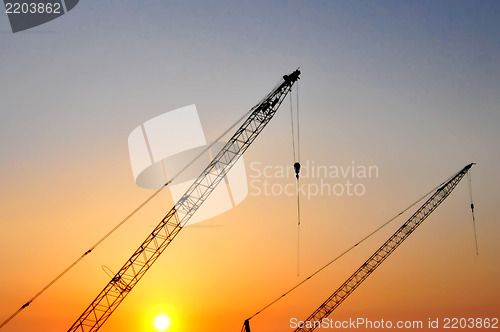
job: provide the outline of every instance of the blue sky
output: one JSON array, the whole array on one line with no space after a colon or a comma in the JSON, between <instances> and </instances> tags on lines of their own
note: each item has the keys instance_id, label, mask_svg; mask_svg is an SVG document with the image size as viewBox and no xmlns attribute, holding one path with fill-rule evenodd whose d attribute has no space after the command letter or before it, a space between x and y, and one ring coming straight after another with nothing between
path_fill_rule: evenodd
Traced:
<instances>
[{"instance_id":1,"label":"blue sky","mask_svg":"<svg viewBox=\"0 0 500 332\"><path fill-rule=\"evenodd\" d=\"M47 270L45 281L124 215L149 192L135 187L128 158L127 137L136 126L162 113L195 103L208 140L215 138L266 94L282 76L301 66L300 92L302 157L326 165L366 164L379 166L380 178L369 185L367 196L358 200L339 199L335 203L323 198L304 206L305 217L324 227L322 236L333 235L338 243L347 245L361 236L358 229L371 229L369 225L356 221L366 213L383 220L469 162L478 162L473 174L480 245L484 253L475 274L464 276L462 287L468 283L493 285L477 293L490 300L500 295L496 280L500 250L497 239L500 189L498 170L500 133L500 1L249 1L81 1L72 11L55 20L27 31L12 34L5 14L0 16L0 96L2 102L0 128L0 174L2 210L0 214L0 253L18 252L18 260L2 255L2 259L14 265L4 277L0 295L20 304L28 295L22 286L10 284L20 272L33 273L26 265L40 255L56 257ZM286 104L244 157L247 162L258 161L266 165L286 165L292 162L288 108ZM429 246L447 250L451 244L442 240L445 233L456 242L470 235L469 215L463 216L460 209L469 205L465 187L459 197L442 216L445 220L468 220L449 235L450 222L426 233ZM273 204L288 208L293 201L270 201L263 198L247 199L235 216L251 215L256 207L272 214ZM35 309L32 317L18 322L26 328L40 323L49 330L57 326L57 317L48 317ZM330 258L319 248L306 223L304 242L310 234L308 252L318 266ZM63 326L73 319L84 301L79 299L78 304L69 303ZM456 256L444 256L452 262L462 259L469 242L458 248ZM57 289L47 303L62 303ZM16 308L5 304L1 308L2 317ZM338 221L343 216L349 223L330 222L330 216ZM98 282L89 285L89 293L100 287ZM469 257L467 268L472 270L474 258ZM40 284L32 284L30 290L40 289ZM68 251L61 253L57 241ZM430 267L421 261L423 272ZM23 235L23 244L14 240ZM252 310L238 307L242 313Z\"/></svg>"},{"instance_id":2,"label":"blue sky","mask_svg":"<svg viewBox=\"0 0 500 332\"><path fill-rule=\"evenodd\" d=\"M193 3L152 1L145 3L119 1L103 4L81 3L76 11L47 24L21 34L8 34L7 18L2 16L2 78L2 91L9 92L3 99L7 109L13 109L21 98L25 104L22 112L8 112L7 132L18 127L20 121L29 114L48 127L67 116L75 119L84 114L83 124L73 123L77 130L94 117L96 126L109 126L111 121L127 121L128 110L97 111L120 96L131 98L129 91L137 91L134 98L138 104L164 103L165 109L183 105L197 98L233 101L248 95L247 104L257 99L277 77L301 65L308 80L313 99L306 101L317 106L318 112L332 113L338 117L375 116L390 122L392 118L438 117L428 125L441 127L443 120L459 130L472 130L494 134L496 117L493 104L500 78L498 61L499 47L498 4L494 2L373 2L367 3L345 2L316 2L312 3L266 2L239 3L218 1ZM54 108L33 110L45 99L48 104L65 102L66 114L54 114ZM379 99L405 103L396 109L375 107ZM83 113L67 105L69 100L81 105L85 95L89 104ZM446 104L438 110L428 110L428 102L433 106L441 102ZM354 107L358 103L365 109L352 112L341 107ZM238 90L238 84L247 81L249 86ZM22 98L26 92L39 98ZM36 131L37 121L27 127ZM337 108L329 112L325 108Z\"/></svg>"}]
</instances>

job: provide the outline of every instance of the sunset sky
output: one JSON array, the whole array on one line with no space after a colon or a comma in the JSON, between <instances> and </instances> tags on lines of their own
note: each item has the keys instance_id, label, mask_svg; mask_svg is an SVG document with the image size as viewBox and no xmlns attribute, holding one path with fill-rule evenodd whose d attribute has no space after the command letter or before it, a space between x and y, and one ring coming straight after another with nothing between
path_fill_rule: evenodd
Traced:
<instances>
[{"instance_id":1,"label":"sunset sky","mask_svg":"<svg viewBox=\"0 0 500 332\"><path fill-rule=\"evenodd\" d=\"M154 319L162 313L171 319L170 332L240 332L242 322L472 161L478 163L472 170L472 191L475 204L479 253L476 257L467 177L413 235L329 317L335 320L363 318L398 321L454 318L500 318L500 173L500 1L249 1L81 1L72 11L44 25L13 35L6 14L0 14L0 207L0 324L154 192L135 185L127 144L128 135L140 124L165 112L195 103L208 141L213 140L267 94L283 76L300 67L303 74L299 83L301 162L327 167L376 166L378 177L349 179L366 189L362 196L316 194L301 200L300 276L297 276L296 196L255 194L250 187L247 199L226 213L184 229L99 331L155 332ZM9 323L0 332L39 332L66 331L110 280L101 266L116 272L174 204L167 189ZM409 212L290 295L251 320L252 332L290 331L290 318L305 319L407 219ZM289 98L244 156L249 184L261 186L265 178L256 176L256 169L275 169L293 165ZM301 181L309 185L345 183L346 179L308 176ZM284 179L276 175L266 180L278 187L294 182L293 176Z\"/></svg>"}]
</instances>

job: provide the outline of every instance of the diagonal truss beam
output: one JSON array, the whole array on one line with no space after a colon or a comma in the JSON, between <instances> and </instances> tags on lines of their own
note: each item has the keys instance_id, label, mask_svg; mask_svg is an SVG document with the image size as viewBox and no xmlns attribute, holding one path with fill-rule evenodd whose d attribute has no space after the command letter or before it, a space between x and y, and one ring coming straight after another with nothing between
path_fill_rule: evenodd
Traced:
<instances>
[{"instance_id":1,"label":"diagonal truss beam","mask_svg":"<svg viewBox=\"0 0 500 332\"><path fill-rule=\"evenodd\" d=\"M436 191L407 221L369 258L327 299L303 322L309 322L302 327L298 327L294 332L308 332L312 331L321 325L322 320L327 317L367 278L390 254L394 252L397 248L418 226L422 224L427 217L446 199L474 164L470 164L466 166Z\"/></svg>"},{"instance_id":2,"label":"diagonal truss beam","mask_svg":"<svg viewBox=\"0 0 500 332\"><path fill-rule=\"evenodd\" d=\"M97 331L106 321L177 235L225 176L238 159L244 153L273 117L295 82L299 79L300 71L296 70L289 75L285 75L280 83L258 104L253 108L251 114L179 200L109 282L86 309L68 331L77 331L82 332Z\"/></svg>"}]
</instances>

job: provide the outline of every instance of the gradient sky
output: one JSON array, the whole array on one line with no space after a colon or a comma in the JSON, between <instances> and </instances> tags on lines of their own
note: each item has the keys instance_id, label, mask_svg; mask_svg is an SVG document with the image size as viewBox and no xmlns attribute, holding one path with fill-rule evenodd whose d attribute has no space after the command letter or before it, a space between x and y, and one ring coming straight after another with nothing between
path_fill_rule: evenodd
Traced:
<instances>
[{"instance_id":1,"label":"gradient sky","mask_svg":"<svg viewBox=\"0 0 500 332\"><path fill-rule=\"evenodd\" d=\"M380 178L363 181L368 191L361 197L320 197L302 201L301 278L296 277L296 209L294 197L249 196L233 210L194 227L186 227L100 331L153 332L153 318L162 312L172 319L172 331L239 331L244 320L468 163L476 162L472 177L480 255L476 258L467 184L465 179L440 208L330 317L336 320L361 317L389 320L455 317L499 317L500 231L500 178L497 167L500 163L500 3L496 1L311 1L307 2L263 1L82 1L70 13L34 29L12 35L6 15L0 15L0 84L1 110L0 133L0 262L0 322L5 319L152 193L136 186L131 172L126 137L136 126L161 113L195 103L208 139L214 139L269 91L282 75L301 67L300 95L302 159L321 165L377 165ZM169 194L164 193L5 327L2 331L66 331L108 281L102 264L116 272L172 205ZM288 331L289 318L307 318L391 233L397 224L368 241L288 297L252 320L252 329L259 332ZM292 164L288 101L245 155L245 162L272 166Z\"/></svg>"}]
</instances>

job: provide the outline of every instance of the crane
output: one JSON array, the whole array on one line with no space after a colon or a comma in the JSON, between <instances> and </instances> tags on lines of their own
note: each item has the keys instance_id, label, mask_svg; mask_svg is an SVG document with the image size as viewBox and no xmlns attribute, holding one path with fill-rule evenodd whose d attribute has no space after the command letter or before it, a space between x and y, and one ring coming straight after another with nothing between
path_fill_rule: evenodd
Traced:
<instances>
[{"instance_id":1,"label":"crane","mask_svg":"<svg viewBox=\"0 0 500 332\"><path fill-rule=\"evenodd\" d=\"M86 309L68 331L97 331L106 321L158 258L161 254L174 239L201 205L213 191L240 157L247 149L273 117L286 96L291 90L294 84L299 78L301 73L299 69L284 77L278 84L264 99L251 109L248 117L200 175L154 229Z\"/></svg>"},{"instance_id":2,"label":"crane","mask_svg":"<svg viewBox=\"0 0 500 332\"><path fill-rule=\"evenodd\" d=\"M322 321L327 317L377 268L390 254L394 252L401 243L408 238L408 237L449 195L474 164L473 162L462 169L435 191L429 199L377 250L329 297L305 320L303 324L295 329L295 332L309 332L321 326Z\"/></svg>"}]
</instances>

